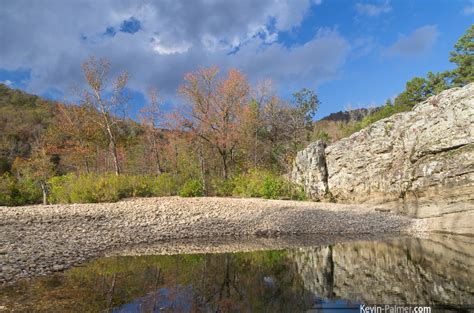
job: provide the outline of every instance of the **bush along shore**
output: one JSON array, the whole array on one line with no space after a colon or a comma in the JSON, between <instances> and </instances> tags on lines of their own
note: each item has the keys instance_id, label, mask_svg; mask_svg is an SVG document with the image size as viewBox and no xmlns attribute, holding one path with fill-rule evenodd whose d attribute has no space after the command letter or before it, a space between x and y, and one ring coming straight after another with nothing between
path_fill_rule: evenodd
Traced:
<instances>
[{"instance_id":1,"label":"bush along shore","mask_svg":"<svg viewBox=\"0 0 474 313\"><path fill-rule=\"evenodd\" d=\"M199 198L162 197L158 198L135 198L114 203L84 204L38 205L19 207L0 207L0 228L1 264L0 283L10 283L22 278L45 275L100 256L109 251L116 251L139 244L151 244L158 241L199 238L227 238L247 236L272 237L291 235L316 234L323 236L337 235L349 239L362 234L375 234L396 235L402 233L412 233L424 230L424 222L406 217L377 211L372 207L329 203L254 199L241 199L206 197Z\"/></svg>"},{"instance_id":2,"label":"bush along shore","mask_svg":"<svg viewBox=\"0 0 474 313\"><path fill-rule=\"evenodd\" d=\"M166 173L157 176L141 175L89 174L69 174L50 178L46 184L47 192L47 202L51 204L68 203L84 203L115 202L125 198L138 197L157 197L178 195L184 197L214 196L227 197L231 196L240 197L256 197L270 199L285 199L304 200L305 196L302 189L280 176L264 170L254 170L238 175L233 178L225 180L221 179L213 179L208 186L204 186L201 180L191 179L185 179L178 176ZM38 204L42 202L42 192L39 183L29 179L17 179L9 174L4 174L0 179L0 205L7 206L13 206L31 204Z\"/></svg>"}]
</instances>

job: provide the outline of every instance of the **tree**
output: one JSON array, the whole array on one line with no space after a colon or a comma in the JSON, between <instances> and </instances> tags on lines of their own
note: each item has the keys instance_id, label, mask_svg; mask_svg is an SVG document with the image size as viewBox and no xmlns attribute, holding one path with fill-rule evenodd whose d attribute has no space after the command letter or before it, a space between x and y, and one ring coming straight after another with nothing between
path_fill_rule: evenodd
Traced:
<instances>
[{"instance_id":1,"label":"tree","mask_svg":"<svg viewBox=\"0 0 474 313\"><path fill-rule=\"evenodd\" d=\"M395 99L395 105L405 106L412 107L417 104L427 99L427 98L431 93L427 86L428 83L426 79L420 77L416 77L406 83L406 87L405 91L398 95Z\"/></svg>"},{"instance_id":2,"label":"tree","mask_svg":"<svg viewBox=\"0 0 474 313\"><path fill-rule=\"evenodd\" d=\"M69 159L69 163L79 170L82 168L87 173L91 172L91 159L97 151L96 147L105 139L100 132L98 132L91 117L98 114L89 107L84 106L57 104L56 109L56 118L57 122L49 128L56 134L56 143L61 154Z\"/></svg>"},{"instance_id":3,"label":"tree","mask_svg":"<svg viewBox=\"0 0 474 313\"><path fill-rule=\"evenodd\" d=\"M237 147L243 110L248 103L249 89L249 85L244 75L237 70L233 69L229 70L226 79L221 79L217 77L219 70L216 66L199 70L196 72L185 75L185 84L180 87L179 91L188 101L191 105L191 109L187 116L183 114L183 126L189 130L198 138L202 139L210 148L215 149L220 157L222 166L222 175L225 180L229 177L229 164L233 154Z\"/></svg>"},{"instance_id":4,"label":"tree","mask_svg":"<svg viewBox=\"0 0 474 313\"><path fill-rule=\"evenodd\" d=\"M313 127L313 118L316 113L320 103L315 92L306 88L300 89L300 91L293 93L292 107L289 111L290 123L290 128L293 135L292 143L294 152L295 153L308 141Z\"/></svg>"},{"instance_id":5,"label":"tree","mask_svg":"<svg viewBox=\"0 0 474 313\"><path fill-rule=\"evenodd\" d=\"M148 92L150 101L148 105L141 110L141 122L145 129L145 140L155 165L155 172L159 175L164 171L162 163L162 156L161 156L165 140L163 134L162 126L163 120L163 114L160 103L157 90L151 87Z\"/></svg>"},{"instance_id":6,"label":"tree","mask_svg":"<svg viewBox=\"0 0 474 313\"><path fill-rule=\"evenodd\" d=\"M118 116L119 112L125 113L125 107L129 98L126 92L126 85L128 81L128 73L125 71L118 75L112 84L111 89L108 89L108 79L110 68L110 63L104 59L96 60L93 56L83 63L83 70L85 78L89 88L82 92L82 105L95 109L100 114L91 116L96 124L103 130L108 139L108 144L110 152L113 158L116 176L120 174L121 170L118 153L117 141L118 133L117 124L120 120Z\"/></svg>"},{"instance_id":7,"label":"tree","mask_svg":"<svg viewBox=\"0 0 474 313\"><path fill-rule=\"evenodd\" d=\"M59 161L58 157L55 155L50 153L48 145L42 140L36 144L32 149L32 154L28 159L24 159L17 157L11 168L16 172L17 181L32 181L36 188L41 188L42 196L42 201L44 205L48 204L48 195L49 191L48 184L48 180L57 173L57 169Z\"/></svg>"},{"instance_id":8,"label":"tree","mask_svg":"<svg viewBox=\"0 0 474 313\"><path fill-rule=\"evenodd\" d=\"M456 86L463 86L469 83L474 82L474 25L473 23L466 32L457 42L454 47L456 49L450 53L451 56L449 60L454 63L456 63L458 67L451 72L452 83Z\"/></svg>"},{"instance_id":9,"label":"tree","mask_svg":"<svg viewBox=\"0 0 474 313\"><path fill-rule=\"evenodd\" d=\"M270 165L277 165L280 169L282 168L286 170L288 166L288 144L292 137L291 131L289 125L290 118L289 113L288 103L283 101L277 97L273 95L265 104L262 110L262 120L264 132L264 144L266 157L265 162Z\"/></svg>"},{"instance_id":10,"label":"tree","mask_svg":"<svg viewBox=\"0 0 474 313\"><path fill-rule=\"evenodd\" d=\"M260 81L251 92L251 99L245 109L241 126L241 138L239 139L244 158L246 162L244 165L250 166L255 168L263 161L265 160L264 134L265 130L265 123L264 125L262 110L274 96L273 83L269 80Z\"/></svg>"},{"instance_id":11,"label":"tree","mask_svg":"<svg viewBox=\"0 0 474 313\"><path fill-rule=\"evenodd\" d=\"M315 92L306 88L300 89L300 91L293 93L293 103L296 110L294 111L299 115L301 120L305 123L305 127L312 125L314 115L315 115L320 104L320 102Z\"/></svg>"},{"instance_id":12,"label":"tree","mask_svg":"<svg viewBox=\"0 0 474 313\"><path fill-rule=\"evenodd\" d=\"M427 92L430 96L438 94L444 90L448 89L450 87L448 82L447 80L450 72L432 73L431 70L428 74L426 86Z\"/></svg>"}]
</instances>

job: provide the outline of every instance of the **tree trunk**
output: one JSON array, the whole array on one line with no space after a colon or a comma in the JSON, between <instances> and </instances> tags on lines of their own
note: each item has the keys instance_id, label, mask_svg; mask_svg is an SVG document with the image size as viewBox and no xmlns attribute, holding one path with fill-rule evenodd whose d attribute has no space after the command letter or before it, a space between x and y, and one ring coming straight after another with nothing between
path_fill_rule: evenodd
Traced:
<instances>
[{"instance_id":1,"label":"tree trunk","mask_svg":"<svg viewBox=\"0 0 474 313\"><path fill-rule=\"evenodd\" d=\"M116 281L116 275L118 274L114 274L110 290L108 295L107 306L106 312L111 312L112 306L112 301L114 293Z\"/></svg>"},{"instance_id":2,"label":"tree trunk","mask_svg":"<svg viewBox=\"0 0 474 313\"><path fill-rule=\"evenodd\" d=\"M228 178L228 169L227 158L227 154L223 153L221 153L222 160L223 164L222 163L223 167L222 169L223 171L223 176L224 180L227 180Z\"/></svg>"},{"instance_id":3,"label":"tree trunk","mask_svg":"<svg viewBox=\"0 0 474 313\"><path fill-rule=\"evenodd\" d=\"M205 161L204 159L203 148L201 144L198 149L198 154L200 165L201 182L203 187L204 194L207 194L206 182L205 175Z\"/></svg>"},{"instance_id":4,"label":"tree trunk","mask_svg":"<svg viewBox=\"0 0 474 313\"><path fill-rule=\"evenodd\" d=\"M255 134L254 151L254 168L258 167L257 166L257 157L258 141L258 129L255 130Z\"/></svg>"},{"instance_id":5,"label":"tree trunk","mask_svg":"<svg viewBox=\"0 0 474 313\"><path fill-rule=\"evenodd\" d=\"M42 190L43 200L43 205L47 205L48 203L47 199L48 195L48 189L46 183L47 182L41 181L40 184Z\"/></svg>"},{"instance_id":6,"label":"tree trunk","mask_svg":"<svg viewBox=\"0 0 474 313\"><path fill-rule=\"evenodd\" d=\"M89 162L86 156L84 159L84 162L86 173L90 173L90 169Z\"/></svg>"},{"instance_id":7,"label":"tree trunk","mask_svg":"<svg viewBox=\"0 0 474 313\"><path fill-rule=\"evenodd\" d=\"M152 138L152 146L153 154L155 159L156 169L156 174L158 175L162 174L163 170L162 171L160 160L160 155L157 140L154 133L151 134Z\"/></svg>"},{"instance_id":8,"label":"tree trunk","mask_svg":"<svg viewBox=\"0 0 474 313\"><path fill-rule=\"evenodd\" d=\"M109 142L111 151L113 157L115 172L116 175L120 175L120 167L118 158L118 154L116 142L114 134L113 134L111 126L106 115L105 120L105 121L107 132L109 138Z\"/></svg>"},{"instance_id":9,"label":"tree trunk","mask_svg":"<svg viewBox=\"0 0 474 313\"><path fill-rule=\"evenodd\" d=\"M111 140L111 147L114 163L115 173L116 175L120 175L121 172L118 157L118 153L117 148L115 142L115 140Z\"/></svg>"},{"instance_id":10,"label":"tree trunk","mask_svg":"<svg viewBox=\"0 0 474 313\"><path fill-rule=\"evenodd\" d=\"M161 168L161 164L159 158L159 156L156 156L156 173L157 175L161 175L163 173L163 169Z\"/></svg>"},{"instance_id":11,"label":"tree trunk","mask_svg":"<svg viewBox=\"0 0 474 313\"><path fill-rule=\"evenodd\" d=\"M178 153L178 149L176 145L175 145L174 149L175 155L175 173L176 177L177 177L179 173L178 162L179 162L178 159L179 155Z\"/></svg>"}]
</instances>

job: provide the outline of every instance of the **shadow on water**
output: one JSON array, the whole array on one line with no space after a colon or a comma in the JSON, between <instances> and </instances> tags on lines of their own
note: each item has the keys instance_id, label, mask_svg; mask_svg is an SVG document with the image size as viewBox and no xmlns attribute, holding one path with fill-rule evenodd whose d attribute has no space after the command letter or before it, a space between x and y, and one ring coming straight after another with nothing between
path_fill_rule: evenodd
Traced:
<instances>
[{"instance_id":1,"label":"shadow on water","mask_svg":"<svg viewBox=\"0 0 474 313\"><path fill-rule=\"evenodd\" d=\"M298 245L294 239L280 239L291 243L292 248L246 252L235 252L198 254L111 256L102 258L53 276L20 282L12 286L2 287L0 311L77 312L315 312L324 311L335 312L339 309L352 308L354 312L359 312L359 304L410 304L427 305L455 310L466 310L474 305L474 238L437 234L424 239L406 237L379 241L370 240L336 243L328 245L309 246L307 237L304 244ZM243 250L228 244L229 250ZM200 252L197 247L193 252Z\"/></svg>"}]
</instances>

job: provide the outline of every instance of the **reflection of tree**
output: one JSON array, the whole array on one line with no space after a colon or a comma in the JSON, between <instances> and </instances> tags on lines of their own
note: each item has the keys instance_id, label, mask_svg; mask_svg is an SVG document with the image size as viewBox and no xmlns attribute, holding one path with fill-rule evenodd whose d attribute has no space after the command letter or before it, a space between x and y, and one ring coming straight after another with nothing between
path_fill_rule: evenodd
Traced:
<instances>
[{"instance_id":1,"label":"reflection of tree","mask_svg":"<svg viewBox=\"0 0 474 313\"><path fill-rule=\"evenodd\" d=\"M286 252L278 251L202 255L122 257L105 258L92 262L86 266L69 270L64 276L56 278L57 282L48 285L52 278L38 280L36 284L22 286L21 294L32 294L29 305L37 311L58 311L67 306L71 312L112 311L128 303L136 304L137 310L144 312L170 311L179 312L183 311L200 312L204 311L223 312L258 311L278 312L285 311L299 311L310 307L313 296L305 290L292 260L288 258Z\"/></svg>"},{"instance_id":2,"label":"reflection of tree","mask_svg":"<svg viewBox=\"0 0 474 313\"><path fill-rule=\"evenodd\" d=\"M228 253L225 254L224 269L224 274L222 282L219 289L205 301L206 305L214 302L217 304L216 311L226 311L238 309L241 305L243 298L243 296L236 284L236 280L237 274L235 270L231 276L231 269L232 255ZM235 295L231 294L232 289L235 293ZM218 293L217 302L215 300Z\"/></svg>"},{"instance_id":3,"label":"reflection of tree","mask_svg":"<svg viewBox=\"0 0 474 313\"><path fill-rule=\"evenodd\" d=\"M154 291L153 312L159 310L158 301L159 297L158 288L160 283L161 273L161 269L157 267L156 266L155 275L156 278L155 281Z\"/></svg>"},{"instance_id":4,"label":"reflection of tree","mask_svg":"<svg viewBox=\"0 0 474 313\"><path fill-rule=\"evenodd\" d=\"M112 307L112 300L115 288L116 280L117 273L116 275L116 272L113 276L112 282L110 290L108 294L107 307L106 312L110 312Z\"/></svg>"}]
</instances>

